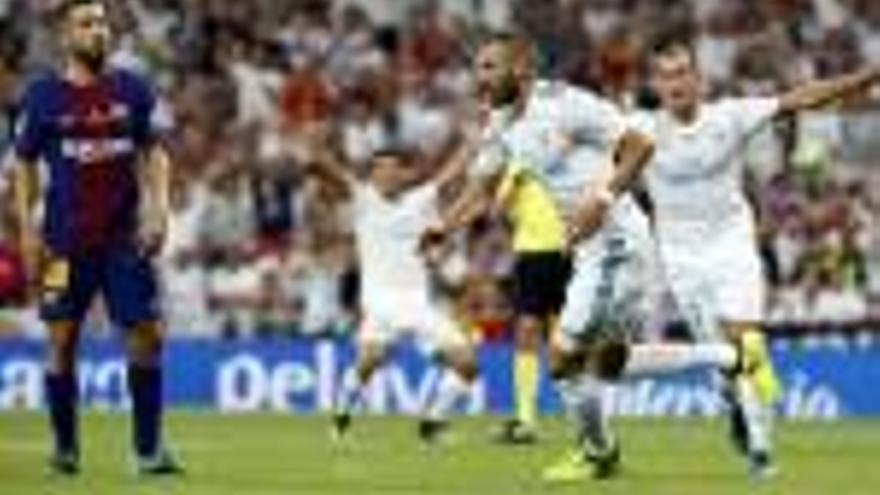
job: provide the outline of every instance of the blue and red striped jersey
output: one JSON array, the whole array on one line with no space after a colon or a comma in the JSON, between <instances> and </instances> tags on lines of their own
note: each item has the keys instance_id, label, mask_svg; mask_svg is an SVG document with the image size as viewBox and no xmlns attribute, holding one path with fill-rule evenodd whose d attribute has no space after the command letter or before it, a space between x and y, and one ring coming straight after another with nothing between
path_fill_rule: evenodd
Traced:
<instances>
[{"instance_id":1,"label":"blue and red striped jersey","mask_svg":"<svg viewBox=\"0 0 880 495\"><path fill-rule=\"evenodd\" d=\"M50 72L30 82L24 92L16 129L14 148L18 156L28 163L44 162L48 169L48 183L45 189L43 231L47 247L61 254L100 250L133 242L138 225L139 191L136 169L145 151L154 143L162 129L157 118L157 102L155 94L149 83L139 75L123 69L109 69L89 85L77 85L55 72Z\"/></svg>"}]
</instances>

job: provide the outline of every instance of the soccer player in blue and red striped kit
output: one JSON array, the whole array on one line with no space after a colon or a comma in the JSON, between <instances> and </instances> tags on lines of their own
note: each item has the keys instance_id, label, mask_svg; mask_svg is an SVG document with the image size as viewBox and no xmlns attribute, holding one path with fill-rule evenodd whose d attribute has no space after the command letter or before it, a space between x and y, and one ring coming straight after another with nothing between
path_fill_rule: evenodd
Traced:
<instances>
[{"instance_id":1,"label":"soccer player in blue and red striped kit","mask_svg":"<svg viewBox=\"0 0 880 495\"><path fill-rule=\"evenodd\" d=\"M82 321L95 297L102 296L114 324L124 329L129 362L127 379L133 406L133 440L138 473L148 475L180 473L180 467L163 445L161 431L162 401L161 349L163 341L158 308L158 281L151 257L160 249L166 230L169 195L169 160L161 145L162 126L153 89L137 74L109 66L107 59L113 42L107 4L99 0L64 0L59 7L57 20L64 56L61 68L40 75L29 83L23 95L15 139L14 188L19 224L19 243L28 273L40 299L41 314L50 332L45 387L55 445L49 466L57 473L76 474L80 467L80 445L78 437L76 351ZM36 225L35 205L41 200L43 205L42 226Z\"/></svg>"}]
</instances>

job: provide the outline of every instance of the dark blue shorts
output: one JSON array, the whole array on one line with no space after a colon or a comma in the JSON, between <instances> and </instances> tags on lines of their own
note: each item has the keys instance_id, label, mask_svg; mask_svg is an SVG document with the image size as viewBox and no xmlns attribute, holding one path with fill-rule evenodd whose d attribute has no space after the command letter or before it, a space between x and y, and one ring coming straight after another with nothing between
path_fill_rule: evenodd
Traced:
<instances>
[{"instance_id":1,"label":"dark blue shorts","mask_svg":"<svg viewBox=\"0 0 880 495\"><path fill-rule=\"evenodd\" d=\"M128 328L140 323L156 321L159 317L159 295L156 271L150 258L143 255L134 248L120 248L92 254L75 255L68 258L55 257L47 260L43 275L41 297L41 316L46 322L66 321L81 322L98 294L103 297L111 320L117 326Z\"/></svg>"}]
</instances>

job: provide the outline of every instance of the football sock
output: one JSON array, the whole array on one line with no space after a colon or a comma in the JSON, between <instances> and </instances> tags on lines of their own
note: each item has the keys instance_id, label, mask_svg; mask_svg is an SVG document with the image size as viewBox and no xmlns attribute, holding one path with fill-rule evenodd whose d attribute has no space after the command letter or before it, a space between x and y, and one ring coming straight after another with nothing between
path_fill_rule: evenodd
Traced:
<instances>
[{"instance_id":1,"label":"football sock","mask_svg":"<svg viewBox=\"0 0 880 495\"><path fill-rule=\"evenodd\" d=\"M463 396L469 391L469 383L464 380L455 370L449 369L443 369L442 373L433 398L426 407L425 412L426 419L438 421L445 420L449 413Z\"/></svg>"},{"instance_id":2,"label":"football sock","mask_svg":"<svg viewBox=\"0 0 880 495\"><path fill-rule=\"evenodd\" d=\"M624 376L631 377L669 373L698 368L716 368L724 370L729 370L734 368L737 362L737 352L735 346L725 343L697 343L695 344L636 344L630 347L629 355L624 372Z\"/></svg>"},{"instance_id":3,"label":"football sock","mask_svg":"<svg viewBox=\"0 0 880 495\"><path fill-rule=\"evenodd\" d=\"M44 382L56 452L67 454L77 454L79 449L78 438L78 416L77 411L78 389L76 373L58 373L46 372Z\"/></svg>"},{"instance_id":4,"label":"football sock","mask_svg":"<svg viewBox=\"0 0 880 495\"><path fill-rule=\"evenodd\" d=\"M574 424L578 444L587 456L601 456L607 454L615 448L615 440L612 434L608 418L606 394L608 384L592 375L584 374L577 377L557 381L558 388L569 417Z\"/></svg>"},{"instance_id":5,"label":"football sock","mask_svg":"<svg viewBox=\"0 0 880 495\"><path fill-rule=\"evenodd\" d=\"M738 376L735 383L735 398L741 409L745 422L748 441L748 448L750 453L770 453L772 449L772 432L773 412L772 407L766 405L761 399L752 380L745 376Z\"/></svg>"},{"instance_id":6,"label":"football sock","mask_svg":"<svg viewBox=\"0 0 880 495\"><path fill-rule=\"evenodd\" d=\"M521 423L527 425L534 425L537 419L536 406L540 372L540 362L538 353L532 350L525 350L517 349L514 358L515 411L517 420Z\"/></svg>"},{"instance_id":7,"label":"football sock","mask_svg":"<svg viewBox=\"0 0 880 495\"><path fill-rule=\"evenodd\" d=\"M339 394L335 404L335 413L340 414L349 414L354 410L361 398L362 390L364 385L361 380L356 368L351 368L346 373L343 378Z\"/></svg>"},{"instance_id":8,"label":"football sock","mask_svg":"<svg viewBox=\"0 0 880 495\"><path fill-rule=\"evenodd\" d=\"M162 373L159 367L133 365L128 366L128 384L131 395L133 412L133 441L136 453L141 457L151 457L157 454L160 446L162 407Z\"/></svg>"}]
</instances>

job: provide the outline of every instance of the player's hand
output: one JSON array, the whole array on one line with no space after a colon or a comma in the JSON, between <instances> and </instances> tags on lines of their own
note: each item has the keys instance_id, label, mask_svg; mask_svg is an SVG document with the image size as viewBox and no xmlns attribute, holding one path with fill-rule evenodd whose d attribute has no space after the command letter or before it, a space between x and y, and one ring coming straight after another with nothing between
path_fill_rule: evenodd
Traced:
<instances>
[{"instance_id":1,"label":"player's hand","mask_svg":"<svg viewBox=\"0 0 880 495\"><path fill-rule=\"evenodd\" d=\"M138 237L138 241L139 247L142 253L150 257L158 255L164 246L167 235L168 225L168 213L153 212L145 216L142 222Z\"/></svg>"},{"instance_id":2,"label":"player's hand","mask_svg":"<svg viewBox=\"0 0 880 495\"><path fill-rule=\"evenodd\" d=\"M604 191L599 191L590 195L587 199L576 211L574 215L570 218L567 230L567 241L570 249L580 241L593 235L602 225L614 201L614 197L610 192Z\"/></svg>"},{"instance_id":3,"label":"player's hand","mask_svg":"<svg viewBox=\"0 0 880 495\"><path fill-rule=\"evenodd\" d=\"M429 259L431 254L441 248L445 242L448 236L448 232L444 225L437 224L428 227L419 239L418 249L419 253Z\"/></svg>"}]
</instances>

